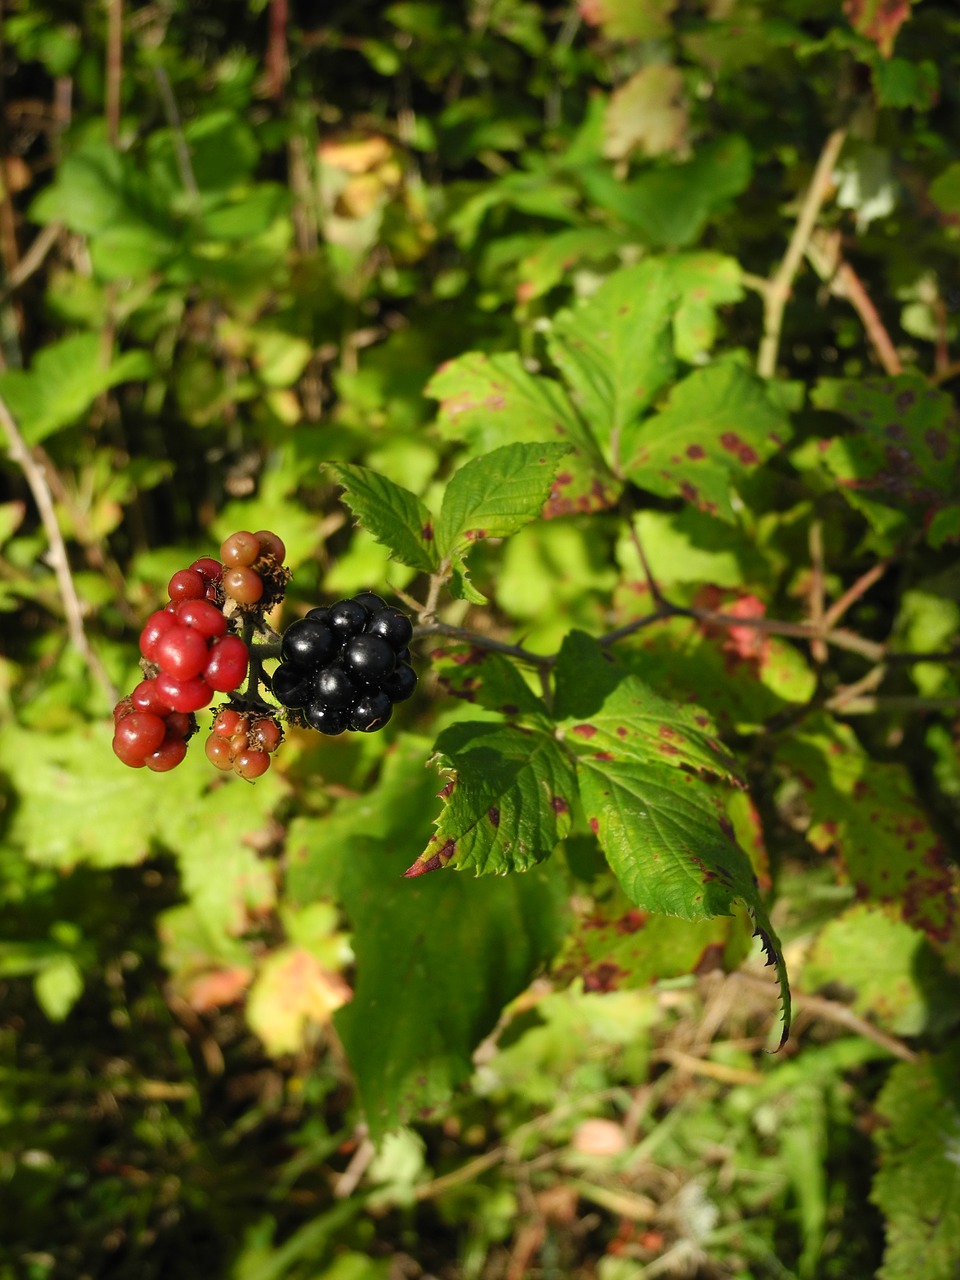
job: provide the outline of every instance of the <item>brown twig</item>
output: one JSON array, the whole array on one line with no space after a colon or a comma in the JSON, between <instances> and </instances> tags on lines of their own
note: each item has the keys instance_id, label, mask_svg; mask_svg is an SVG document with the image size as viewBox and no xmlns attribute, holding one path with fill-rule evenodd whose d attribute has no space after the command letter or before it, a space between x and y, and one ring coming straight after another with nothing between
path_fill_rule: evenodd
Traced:
<instances>
[{"instance_id":1,"label":"brown twig","mask_svg":"<svg viewBox=\"0 0 960 1280\"><path fill-rule=\"evenodd\" d=\"M549 668L556 662L556 655L538 655L520 646L507 643L468 629L461 628L435 621L418 625L414 629L414 638L436 635L470 644L476 647L507 655L536 668Z\"/></svg>"},{"instance_id":2,"label":"brown twig","mask_svg":"<svg viewBox=\"0 0 960 1280\"><path fill-rule=\"evenodd\" d=\"M764 293L764 331L758 355L757 370L762 377L769 378L775 375L785 306L790 295L793 280L802 261L819 215L828 193L833 172L846 137L846 129L840 128L831 133L824 144L783 259L770 281L768 289Z\"/></svg>"},{"instance_id":3,"label":"brown twig","mask_svg":"<svg viewBox=\"0 0 960 1280\"><path fill-rule=\"evenodd\" d=\"M18 289L40 268L62 232L64 226L56 221L44 228L35 238L28 249L14 269L10 271L0 293L0 304L6 302L10 295Z\"/></svg>"},{"instance_id":4,"label":"brown twig","mask_svg":"<svg viewBox=\"0 0 960 1280\"><path fill-rule=\"evenodd\" d=\"M892 562L889 557L879 561L857 579L826 611L823 618L823 626L825 630L832 630L849 608L869 590L884 574Z\"/></svg>"},{"instance_id":5,"label":"brown twig","mask_svg":"<svg viewBox=\"0 0 960 1280\"><path fill-rule=\"evenodd\" d=\"M812 521L809 533L809 545L811 561L811 576L809 597L810 625L821 632L824 628L824 564L822 526L820 521ZM819 637L811 642L811 656L815 662L821 665L827 661L828 651L824 642Z\"/></svg>"},{"instance_id":6,"label":"brown twig","mask_svg":"<svg viewBox=\"0 0 960 1280\"><path fill-rule=\"evenodd\" d=\"M903 372L901 360L892 340L860 277L850 263L841 258L839 233L814 230L806 250L807 257L833 296L849 301L857 313L880 363L888 375L895 376Z\"/></svg>"},{"instance_id":7,"label":"brown twig","mask_svg":"<svg viewBox=\"0 0 960 1280\"><path fill-rule=\"evenodd\" d=\"M864 715L896 711L901 712L945 712L954 714L960 712L960 697L925 697L921 695L878 695L851 699L838 709L842 715Z\"/></svg>"},{"instance_id":8,"label":"brown twig","mask_svg":"<svg viewBox=\"0 0 960 1280\"><path fill-rule=\"evenodd\" d=\"M892 1055L906 1062L915 1062L918 1055L899 1039L881 1030L845 1005L822 997L793 992L793 1003L795 1012L806 1012L814 1016L841 1026L878 1044ZM771 986L765 979L741 971L730 975L730 980L746 986L758 992L769 992L771 996L776 995L776 988Z\"/></svg>"},{"instance_id":9,"label":"brown twig","mask_svg":"<svg viewBox=\"0 0 960 1280\"><path fill-rule=\"evenodd\" d=\"M4 399L0 396L0 423L7 438L11 457L21 468L29 486L49 542L49 560L56 575L71 642L81 655L112 705L116 703L118 695L99 658L93 650L84 629L83 610L71 573L66 547L57 519L52 496L42 467L38 464L23 438L15 420Z\"/></svg>"}]
</instances>

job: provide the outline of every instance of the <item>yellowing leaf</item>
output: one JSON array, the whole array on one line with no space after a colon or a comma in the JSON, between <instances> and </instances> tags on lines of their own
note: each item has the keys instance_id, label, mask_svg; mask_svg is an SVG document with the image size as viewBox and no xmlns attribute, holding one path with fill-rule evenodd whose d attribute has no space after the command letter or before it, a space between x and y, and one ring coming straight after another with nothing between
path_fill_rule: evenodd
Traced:
<instances>
[{"instance_id":1,"label":"yellowing leaf","mask_svg":"<svg viewBox=\"0 0 960 1280\"><path fill-rule=\"evenodd\" d=\"M247 1007L247 1018L250 1026L261 1039L269 1052L274 1055L296 1052L302 1047L310 1025L326 1025L334 1011L351 999L351 991L341 976L326 969L305 948L287 946L279 949L266 959L252 988Z\"/></svg>"},{"instance_id":2,"label":"yellowing leaf","mask_svg":"<svg viewBox=\"0 0 960 1280\"><path fill-rule=\"evenodd\" d=\"M683 97L683 79L679 70L671 64L653 64L638 71L612 94L606 113L604 155L613 160L623 160L637 150L651 157L669 152L682 153L687 149L688 112Z\"/></svg>"}]
</instances>

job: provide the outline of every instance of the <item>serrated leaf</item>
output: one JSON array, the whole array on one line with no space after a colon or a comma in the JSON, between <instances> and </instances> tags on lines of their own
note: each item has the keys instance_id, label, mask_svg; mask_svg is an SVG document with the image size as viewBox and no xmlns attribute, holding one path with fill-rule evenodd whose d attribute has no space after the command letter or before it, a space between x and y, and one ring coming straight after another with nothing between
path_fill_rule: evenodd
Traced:
<instances>
[{"instance_id":1,"label":"serrated leaf","mask_svg":"<svg viewBox=\"0 0 960 1280\"><path fill-rule=\"evenodd\" d=\"M595 640L575 631L566 638L557 663L555 713L569 749L575 752L582 807L625 894L636 907L692 920L730 914L736 901L744 903L756 922L771 962L776 964L783 1002L783 1039L790 1023L790 998L782 952L763 905L750 860L737 843L721 791L701 774L739 783L739 769L715 738L709 717L700 709L669 702L608 660Z\"/></svg>"},{"instance_id":2,"label":"serrated leaf","mask_svg":"<svg viewBox=\"0 0 960 1280\"><path fill-rule=\"evenodd\" d=\"M459 576L455 593L476 603L485 603L485 598L472 587L467 577L464 556L469 547L477 541L508 536L539 517L550 493L560 459L570 450L570 446L554 443L509 444L466 463L453 477L447 486L436 527L436 547L438 555L452 564Z\"/></svg>"},{"instance_id":3,"label":"serrated leaf","mask_svg":"<svg viewBox=\"0 0 960 1280\"><path fill-rule=\"evenodd\" d=\"M569 832L576 781L571 761L552 736L493 722L459 722L442 731L436 742L434 762L447 781L443 789L444 806L425 851L406 873L411 878L445 866L474 870L477 875L527 870L547 858L556 844Z\"/></svg>"},{"instance_id":4,"label":"serrated leaf","mask_svg":"<svg viewBox=\"0 0 960 1280\"><path fill-rule=\"evenodd\" d=\"M353 464L327 464L343 488L343 498L361 525L369 531L378 542L387 547L398 561L421 571L434 572L440 563L433 537L433 517L425 505L413 493L369 468Z\"/></svg>"},{"instance_id":5,"label":"serrated leaf","mask_svg":"<svg viewBox=\"0 0 960 1280\"><path fill-rule=\"evenodd\" d=\"M632 761L661 764L713 774L742 786L741 774L735 760L722 748L709 715L699 707L681 704L661 697L636 676L628 673L609 659L596 641L582 632L572 631L564 640L556 667L556 693L554 715L570 750L587 752L603 761Z\"/></svg>"},{"instance_id":6,"label":"serrated leaf","mask_svg":"<svg viewBox=\"0 0 960 1280\"><path fill-rule=\"evenodd\" d=\"M882 1266L877 1274L880 1280L955 1280L960 1266L960 1102L957 1091L960 1067L956 1053L895 1065L877 1101L877 1111L882 1123L874 1132L881 1163L870 1196L885 1217L887 1239Z\"/></svg>"},{"instance_id":7,"label":"serrated leaf","mask_svg":"<svg viewBox=\"0 0 960 1280\"><path fill-rule=\"evenodd\" d=\"M632 455L631 441L626 433L674 374L670 329L676 301L670 271L656 259L615 272L592 296L573 309L558 313L548 343L551 356L573 389L578 404L614 473L620 473L622 460Z\"/></svg>"},{"instance_id":8,"label":"serrated leaf","mask_svg":"<svg viewBox=\"0 0 960 1280\"><path fill-rule=\"evenodd\" d=\"M734 514L730 498L731 483L783 447L791 432L783 413L771 403L761 382L739 366L718 364L694 372L672 389L666 408L643 421L633 434L633 453L624 471L640 487L665 496L679 495L709 514L733 522Z\"/></svg>"},{"instance_id":9,"label":"serrated leaf","mask_svg":"<svg viewBox=\"0 0 960 1280\"><path fill-rule=\"evenodd\" d=\"M761 900L751 863L735 841L731 824L715 791L697 775L673 769L669 765L610 761L585 752L576 758L581 800L590 825L628 899L639 908L693 920L731 914L736 901L742 902L753 916L770 963L775 963L782 1001L782 1046L790 1029L791 1009L788 980L781 946Z\"/></svg>"},{"instance_id":10,"label":"serrated leaf","mask_svg":"<svg viewBox=\"0 0 960 1280\"><path fill-rule=\"evenodd\" d=\"M889 505L902 514L905 507L916 507L925 516L956 496L960 454L957 412L951 395L929 387L918 375L903 375L897 378L848 380L822 379L811 394L816 407L839 413L853 422L856 430L833 439L821 458L839 482L840 490L854 504L862 508L864 499Z\"/></svg>"}]
</instances>

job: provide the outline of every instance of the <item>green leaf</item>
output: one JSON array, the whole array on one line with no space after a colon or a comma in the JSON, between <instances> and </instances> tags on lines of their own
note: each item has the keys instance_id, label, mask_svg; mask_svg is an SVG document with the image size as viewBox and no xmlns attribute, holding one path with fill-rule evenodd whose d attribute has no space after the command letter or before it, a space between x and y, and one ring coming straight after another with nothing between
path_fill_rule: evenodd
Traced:
<instances>
[{"instance_id":1,"label":"green leaf","mask_svg":"<svg viewBox=\"0 0 960 1280\"><path fill-rule=\"evenodd\" d=\"M788 767L810 816L805 838L823 854L833 849L841 860L842 874L854 886L858 898L901 905L905 922L925 934L953 971L960 974L960 913L957 896L958 877L939 835L918 800L910 775L903 766L875 761L866 753L851 730L843 725L813 718L806 729L783 741L776 755L780 764Z\"/></svg>"},{"instance_id":2,"label":"green leaf","mask_svg":"<svg viewBox=\"0 0 960 1280\"><path fill-rule=\"evenodd\" d=\"M645 244L651 247L682 248L695 243L701 235L709 219L749 186L753 167L751 150L744 138L734 134L700 147L691 161L672 167L647 171L632 181L624 183L606 168L584 168L580 178L591 198L641 236Z\"/></svg>"},{"instance_id":3,"label":"green leaf","mask_svg":"<svg viewBox=\"0 0 960 1280\"><path fill-rule=\"evenodd\" d=\"M594 639L575 630L564 639L556 668L555 718L570 749L587 752L604 760L663 764L712 774L742 786L742 778L736 762L721 746L709 716L701 708L664 699L634 675L625 672L608 657Z\"/></svg>"},{"instance_id":4,"label":"green leaf","mask_svg":"<svg viewBox=\"0 0 960 1280\"><path fill-rule=\"evenodd\" d=\"M696 972L702 963L736 945L740 955L748 951L749 927L723 915L693 923L663 914L640 911L620 892L604 895L569 933L551 971L559 982L581 980L585 991L639 990L663 980Z\"/></svg>"},{"instance_id":5,"label":"green leaf","mask_svg":"<svg viewBox=\"0 0 960 1280\"><path fill-rule=\"evenodd\" d=\"M792 433L782 413L770 402L762 383L737 365L716 364L691 374L674 388L664 409L641 424L632 435L633 452L625 471L639 487L664 496L679 495L706 512L731 522L735 519L730 497L731 484L780 449Z\"/></svg>"},{"instance_id":6,"label":"green leaf","mask_svg":"<svg viewBox=\"0 0 960 1280\"><path fill-rule=\"evenodd\" d=\"M101 364L101 342L98 334L84 333L53 343L39 350L29 371L13 370L0 374L0 393L7 402L28 444L37 444L61 428L71 425L86 413L97 397L109 388L124 382L149 378L153 372L153 362L146 350L131 351L117 356L108 367Z\"/></svg>"},{"instance_id":7,"label":"green leaf","mask_svg":"<svg viewBox=\"0 0 960 1280\"><path fill-rule=\"evenodd\" d=\"M441 793L445 802L434 832L421 856L404 874L412 878L446 866L474 870L477 875L523 871L546 859L556 844L570 831L576 777L569 758L551 735L495 722L459 722L447 728L437 738L433 762L447 781Z\"/></svg>"},{"instance_id":8,"label":"green leaf","mask_svg":"<svg viewBox=\"0 0 960 1280\"><path fill-rule=\"evenodd\" d=\"M717 334L717 307L739 301L744 295L740 265L734 258L713 252L667 255L659 259L669 269L672 284L680 299L673 321L674 346L679 359L692 364L713 347Z\"/></svg>"},{"instance_id":9,"label":"green leaf","mask_svg":"<svg viewBox=\"0 0 960 1280\"><path fill-rule=\"evenodd\" d=\"M491 1031L505 1004L520 992L557 947L565 886L559 869L537 868L526 875L480 879L453 876L425 877L412 882L391 877L395 863L386 850L371 843L357 843L342 868L341 891L350 923L358 973L353 1000L333 1018L353 1068L373 1139L446 1100L453 1089L471 1076L473 1048Z\"/></svg>"},{"instance_id":10,"label":"green leaf","mask_svg":"<svg viewBox=\"0 0 960 1280\"><path fill-rule=\"evenodd\" d=\"M737 843L721 791L701 775L710 774L728 781L740 781L737 767L713 736L709 717L697 708L667 702L607 660L596 641L576 631L566 639L557 664L556 713L567 747L575 751L581 799L585 815L628 899L639 908L693 920L731 914L736 901L744 903L756 922L771 962L776 964L783 1002L783 1039L790 1025L790 997L781 949L766 913L750 861Z\"/></svg>"},{"instance_id":11,"label":"green leaf","mask_svg":"<svg viewBox=\"0 0 960 1280\"><path fill-rule=\"evenodd\" d=\"M619 474L622 460L631 456L631 438L627 432L674 373L670 328L675 307L670 271L656 259L614 272L595 294L573 309L557 315L548 344L551 356L573 389L578 407L586 418L612 470Z\"/></svg>"},{"instance_id":12,"label":"green leaf","mask_svg":"<svg viewBox=\"0 0 960 1280\"><path fill-rule=\"evenodd\" d=\"M440 564L433 536L433 517L424 504L413 493L367 467L349 464L328 464L330 469L344 489L343 498L361 524L402 563L426 572L433 572Z\"/></svg>"},{"instance_id":13,"label":"green leaf","mask_svg":"<svg viewBox=\"0 0 960 1280\"><path fill-rule=\"evenodd\" d=\"M528 373L516 353L488 355L472 351L442 365L426 387L426 394L441 401L437 427L445 438L466 441L474 453L484 453L507 443L565 438L588 450L595 447L562 387L555 381Z\"/></svg>"},{"instance_id":14,"label":"green leaf","mask_svg":"<svg viewBox=\"0 0 960 1280\"><path fill-rule=\"evenodd\" d=\"M467 462L451 479L446 489L436 528L436 549L439 556L450 561L465 580L464 554L473 543L489 538L502 538L514 533L539 516L550 493L560 459L570 451L570 446L553 443L507 445Z\"/></svg>"},{"instance_id":15,"label":"green leaf","mask_svg":"<svg viewBox=\"0 0 960 1280\"><path fill-rule=\"evenodd\" d=\"M954 1053L895 1065L879 1097L876 1112L883 1123L874 1130L881 1163L870 1196L886 1218L887 1242L882 1265L877 1274L880 1280L955 1280L960 1266L960 1112L957 1093L960 1062Z\"/></svg>"},{"instance_id":16,"label":"green leaf","mask_svg":"<svg viewBox=\"0 0 960 1280\"><path fill-rule=\"evenodd\" d=\"M652 39L668 36L671 31L670 15L677 6L677 0L647 0L642 5L633 0L594 0L589 4L582 4L579 9L585 21L592 25L599 26L606 37L612 40L626 40Z\"/></svg>"},{"instance_id":17,"label":"green leaf","mask_svg":"<svg viewBox=\"0 0 960 1280\"><path fill-rule=\"evenodd\" d=\"M642 764L635 760L612 762L601 755L582 753L577 760L581 800L590 825L628 899L639 908L693 920L732 914L735 902L742 902L753 916L770 963L775 964L783 1003L781 1046L788 1035L791 1015L789 987L781 946L761 899L750 862L735 840L721 800L709 785L696 776L661 764Z\"/></svg>"},{"instance_id":18,"label":"green leaf","mask_svg":"<svg viewBox=\"0 0 960 1280\"><path fill-rule=\"evenodd\" d=\"M816 407L837 412L853 422L856 430L832 439L822 458L839 483L841 492L855 505L863 508L862 498L894 507L901 515L906 507L914 507L917 514L925 517L956 496L960 461L960 440L956 408L951 395L929 387L919 375L903 375L895 378L850 380L822 379L811 394Z\"/></svg>"},{"instance_id":19,"label":"green leaf","mask_svg":"<svg viewBox=\"0 0 960 1280\"><path fill-rule=\"evenodd\" d=\"M189 896L209 904L210 913L227 928L245 919L243 903L251 897L261 902L260 887L271 874L244 839L263 827L286 789L277 771L270 771L253 788L239 779L211 779L209 766L196 740L181 767L164 775L126 768L111 750L112 726L97 724L68 733L50 734L37 731L6 734L0 742L0 767L16 780L16 802L10 811L4 837L9 845L21 848L32 863L66 869L80 863L108 867L138 863L160 844L182 854L182 871ZM204 840L196 839L202 827Z\"/></svg>"},{"instance_id":20,"label":"green leaf","mask_svg":"<svg viewBox=\"0 0 960 1280\"><path fill-rule=\"evenodd\" d=\"M59 1022L66 1018L83 991L84 979L73 956L62 953L41 969L34 979L34 988L37 999L46 1016L52 1021Z\"/></svg>"},{"instance_id":21,"label":"green leaf","mask_svg":"<svg viewBox=\"0 0 960 1280\"><path fill-rule=\"evenodd\" d=\"M613 257L630 241L630 237L622 232L604 227L585 227L562 231L546 238L539 236L535 237L536 248L524 256L518 264L519 283L517 289L517 300L528 303L544 295L566 278L573 269L584 262L600 262Z\"/></svg>"},{"instance_id":22,"label":"green leaf","mask_svg":"<svg viewBox=\"0 0 960 1280\"><path fill-rule=\"evenodd\" d=\"M941 1011L952 1010L956 1020L955 984L946 977L941 963L922 934L904 922L896 905L882 907L858 902L822 928L805 960L802 973L803 988L813 991L822 986L852 994L850 1008L897 1035L914 1036L930 1030L942 1029L945 1020Z\"/></svg>"}]
</instances>

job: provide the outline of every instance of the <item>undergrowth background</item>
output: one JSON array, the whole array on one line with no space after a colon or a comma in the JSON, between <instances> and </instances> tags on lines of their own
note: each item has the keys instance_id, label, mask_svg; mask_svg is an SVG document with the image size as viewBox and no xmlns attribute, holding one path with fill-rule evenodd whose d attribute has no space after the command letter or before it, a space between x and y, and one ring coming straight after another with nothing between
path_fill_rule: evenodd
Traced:
<instances>
[{"instance_id":1,"label":"undergrowth background","mask_svg":"<svg viewBox=\"0 0 960 1280\"><path fill-rule=\"evenodd\" d=\"M0 238L0 610L0 1277L364 1280L553 1277L955 1278L960 1264L957 839L960 826L960 498L955 390L960 374L960 20L949 0L748 0L306 4L21 2L3 5ZM295 575L279 624L357 589L401 590L417 610L420 690L380 735L355 741L290 731L275 769L252 786L190 760L171 776L126 772L109 752L111 702L136 679L136 634L171 574L238 528L277 530ZM525 517L485 538L460 511L473 477L536 458L554 468ZM779 1002L760 941L790 972L795 1023L777 1055ZM496 839L463 807L496 800Z\"/></svg>"}]
</instances>

